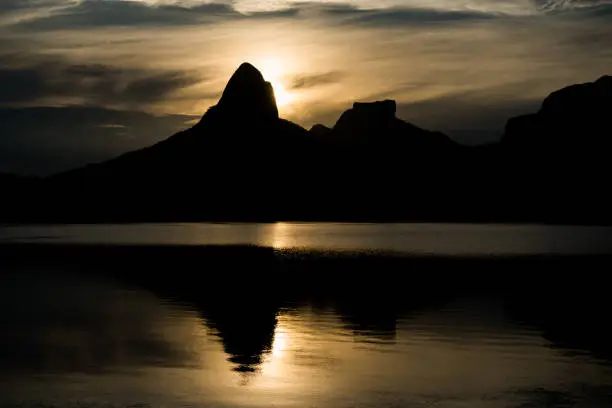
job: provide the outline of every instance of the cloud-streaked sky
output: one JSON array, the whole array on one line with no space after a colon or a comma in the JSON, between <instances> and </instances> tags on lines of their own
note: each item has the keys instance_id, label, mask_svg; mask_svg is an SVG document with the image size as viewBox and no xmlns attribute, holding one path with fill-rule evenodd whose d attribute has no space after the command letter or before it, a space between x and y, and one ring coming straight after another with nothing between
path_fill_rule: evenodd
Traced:
<instances>
[{"instance_id":1,"label":"cloud-streaked sky","mask_svg":"<svg viewBox=\"0 0 612 408\"><path fill-rule=\"evenodd\" d=\"M129 113L140 112L164 122L165 115L172 114L168 122L180 129L216 102L228 78L242 61L253 62L276 87L282 115L307 127L319 122L332 126L339 114L356 100L397 99L399 117L426 128L444 131L462 142L473 143L497 140L508 117L534 110L549 92L570 84L591 81L612 72L612 1L578 0L243 0L0 0L0 108L18 108L23 117L30 107L52 107L74 112L78 106L124 114L104 117L122 117L122 123L91 123L98 129L106 129L109 135L104 142L90 138L104 138L104 131L56 136L46 143L51 156L56 152L76 152L72 160L49 166L39 164L33 172L51 172L85 161L98 160L129 148L147 145L169 135L158 132L124 131L140 124L143 116L131 123ZM20 139L19 168L28 168L28 139L37 144L40 139L29 134L8 137L0 131L0 144L10 150L8 139ZM117 133L140 136L123 142ZM57 123L65 126L71 115L65 115ZM9 170L15 166L0 165L0 170ZM98 146L95 154L89 146Z\"/></svg>"}]
</instances>

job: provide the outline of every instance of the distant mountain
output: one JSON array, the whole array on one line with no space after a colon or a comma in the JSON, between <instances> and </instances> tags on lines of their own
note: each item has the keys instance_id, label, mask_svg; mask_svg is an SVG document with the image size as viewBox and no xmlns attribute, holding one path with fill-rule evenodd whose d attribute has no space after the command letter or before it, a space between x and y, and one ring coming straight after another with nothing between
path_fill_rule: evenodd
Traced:
<instances>
[{"instance_id":1,"label":"distant mountain","mask_svg":"<svg viewBox=\"0 0 612 408\"><path fill-rule=\"evenodd\" d=\"M612 77L605 76L594 82L572 85L552 93L543 102L538 112L510 119L500 143L501 150L504 154L503 168L506 173L502 185L515 197L513 210L517 213L538 213L554 219L573 219L591 223L610 223L612 219L609 207L612 202L605 187L612 170L609 158L612 139Z\"/></svg>"},{"instance_id":2,"label":"distant mountain","mask_svg":"<svg viewBox=\"0 0 612 408\"><path fill-rule=\"evenodd\" d=\"M591 160L585 165L576 162L608 154L612 89L610 77L604 77L593 83L572 86L556 92L546 98L539 112L510 120L500 144L476 147L460 146L442 133L423 129L396 118L396 101L355 102L353 107L342 114L334 126L315 125L309 131L279 116L272 86L255 67L245 62L231 77L218 103L210 108L196 125L149 147L126 153L111 160L79 168L50 177L34 189L27 189L5 218L23 221L180 221L203 220L247 221L297 220L408 221L524 221L609 223L608 205L612 203L603 192L609 168L605 161Z\"/></svg>"},{"instance_id":3,"label":"distant mountain","mask_svg":"<svg viewBox=\"0 0 612 408\"><path fill-rule=\"evenodd\" d=\"M147 148L129 152L114 159L65 172L51 177L48 184L49 191L60 191L70 197L78 190L79 204L59 203L50 213L77 219L124 220L157 218L175 219L200 217L254 219L270 219L275 212L268 199L273 180L289 176L284 169L296 162L294 156L305 156L314 146L305 129L289 121L279 118L272 87L252 65L245 63L232 76L218 104L210 108L195 126Z\"/></svg>"},{"instance_id":4,"label":"distant mountain","mask_svg":"<svg viewBox=\"0 0 612 408\"><path fill-rule=\"evenodd\" d=\"M331 131L328 136L329 140L347 144L359 144L365 146L387 148L391 145L398 146L408 149L416 149L420 151L424 149L440 149L456 147L456 145L449 137L439 132L433 132L425 130L396 118L396 102L392 100L386 100L369 103L358 102L354 103L352 108L343 113Z\"/></svg>"},{"instance_id":5,"label":"distant mountain","mask_svg":"<svg viewBox=\"0 0 612 408\"><path fill-rule=\"evenodd\" d=\"M69 183L73 180L87 177L106 178L116 176L123 178L127 177L144 178L154 175L161 177L165 174L198 169L217 162L224 168L233 157L244 156L240 159L250 161L255 154L277 149L284 149L293 144L308 143L307 131L298 125L279 118L272 87L255 67L247 63L241 65L231 78L218 104L210 108L196 125L152 146L127 153L111 160L62 173L52 177L54 181Z\"/></svg>"},{"instance_id":6,"label":"distant mountain","mask_svg":"<svg viewBox=\"0 0 612 408\"><path fill-rule=\"evenodd\" d=\"M538 112L510 119L507 123L501 142L504 146L516 149L527 149L537 152L544 150L558 152L570 152L574 154L578 151L582 151L588 154L592 154L602 149L609 149L612 145L612 121L610 117L612 110L612 76L603 76L595 82L573 85L554 92L545 99Z\"/></svg>"}]
</instances>

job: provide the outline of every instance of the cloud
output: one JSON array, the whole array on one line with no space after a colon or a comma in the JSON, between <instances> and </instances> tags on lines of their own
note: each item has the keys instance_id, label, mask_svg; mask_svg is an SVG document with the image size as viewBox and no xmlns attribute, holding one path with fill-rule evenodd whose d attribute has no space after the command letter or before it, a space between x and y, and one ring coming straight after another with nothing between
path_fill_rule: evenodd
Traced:
<instances>
[{"instance_id":1,"label":"cloud","mask_svg":"<svg viewBox=\"0 0 612 408\"><path fill-rule=\"evenodd\" d=\"M64 8L74 6L79 0L31 0L27 1L23 0L2 0L0 3L0 26L7 24L13 24L42 17L54 11L58 11Z\"/></svg>"},{"instance_id":2,"label":"cloud","mask_svg":"<svg viewBox=\"0 0 612 408\"><path fill-rule=\"evenodd\" d=\"M496 6L484 7L480 1L473 1L471 6L466 1L466 7L462 8L450 7L450 2L447 7L437 6L433 3L427 4L416 1L413 5L400 5L383 8L360 8L347 4L340 4L323 5L311 3L300 6L300 15L312 10L312 14L336 23L358 27L386 28L395 27L409 28L420 25L444 24L455 24L497 20L512 20L524 18L543 17L550 15L555 15L578 19L586 17L604 17L612 15L612 1L606 0L579 1L567 0L538 0L516 1L494 2ZM525 6L528 2L533 2L533 6ZM442 6L447 3L441 2Z\"/></svg>"},{"instance_id":3,"label":"cloud","mask_svg":"<svg viewBox=\"0 0 612 408\"><path fill-rule=\"evenodd\" d=\"M549 92L569 84L594 80L612 67L611 2L581 2L589 7L564 6L544 7L545 3L528 0L383 0L355 0L348 3L269 1L284 6L248 12L235 0L208 4L164 1L160 3L110 0L59 1L48 0L29 10L45 10L10 26L0 24L0 90L0 107L88 105L131 111L201 113L214 103L237 64L247 59L265 70L265 59L279 60L278 81L301 97L282 114L306 127L318 121L331 125L354 100L396 98L399 115L417 125L446 132L466 142L497 140L508 117L531 111ZM93 119L90 113L66 108L52 113L66 116L57 125L37 126L45 121L39 116L29 116L33 127L22 126L21 137L11 138L10 149L0 145L0 167L46 172L108 157L131 148L140 147L171 134L182 125L161 125L157 119L104 120ZM32 2L0 0L0 13L11 7L14 13L26 12ZM6 126L0 122L0 139L6 139ZM63 149L51 146L54 140L61 141Z\"/></svg>"},{"instance_id":4,"label":"cloud","mask_svg":"<svg viewBox=\"0 0 612 408\"><path fill-rule=\"evenodd\" d=\"M0 56L0 106L21 105L30 105L46 101L53 101L58 104L64 101L78 101L92 104L133 105L154 103L203 80L199 75L184 71L155 70L140 68L120 68L108 65L94 64L73 64L60 58L13 55Z\"/></svg>"},{"instance_id":5,"label":"cloud","mask_svg":"<svg viewBox=\"0 0 612 408\"><path fill-rule=\"evenodd\" d=\"M359 26L382 27L453 22L457 23L512 16L520 16L597 9L601 12L607 12L612 0L505 0L501 1L481 0L468 0L459 3L451 0L439 0L435 2L419 0L390 0L383 3L365 0L331 2L314 0L302 2L288 0L264 3L268 8L259 4L254 8L243 0L230 2L221 0L215 2L185 1L92 0L40 0L29 2L18 0L3 0L0 11L31 11L44 9L49 11L18 22L21 27L40 30L91 29L106 27L171 26L190 26L240 20L267 19L322 19L337 23Z\"/></svg>"},{"instance_id":6,"label":"cloud","mask_svg":"<svg viewBox=\"0 0 612 408\"><path fill-rule=\"evenodd\" d=\"M341 24L364 27L377 27L388 28L392 26L397 26L404 27L408 24L412 26L419 24L425 24L459 22L476 21L487 19L492 19L500 16L499 14L480 11L456 10L445 10L421 8L410 8L398 7L382 9L360 9L348 6L337 6L319 9L319 13L326 18L331 19Z\"/></svg>"},{"instance_id":7,"label":"cloud","mask_svg":"<svg viewBox=\"0 0 612 408\"><path fill-rule=\"evenodd\" d=\"M167 26L198 25L235 19L241 16L231 5L223 3L205 3L190 7L179 4L156 5L132 0L83 0L76 5L63 9L57 13L24 22L21 26L25 28L42 30L69 29L92 29L104 27L137 26Z\"/></svg>"},{"instance_id":8,"label":"cloud","mask_svg":"<svg viewBox=\"0 0 612 408\"><path fill-rule=\"evenodd\" d=\"M233 5L225 3L207 3L190 6L181 3L171 4L154 4L131 0L84 0L71 7L67 7L49 15L23 22L21 26L25 28L42 30L69 29L91 29L105 27L136 26L180 26L210 24L226 21L263 19L311 19L315 18L332 20L337 23L368 26L381 26L466 21L493 18L500 13L474 10L445 10L436 8L416 7L396 7L381 8L371 4L369 8L360 8L348 3L332 3L320 2L288 3L286 8L267 10L262 10L245 14L236 10Z\"/></svg>"},{"instance_id":9,"label":"cloud","mask_svg":"<svg viewBox=\"0 0 612 408\"><path fill-rule=\"evenodd\" d=\"M31 0L27 1L23 0L3 0L0 3L0 9L2 12L6 12L26 10L31 10L49 8L60 6L64 6L69 5L76 3L74 0Z\"/></svg>"},{"instance_id":10,"label":"cloud","mask_svg":"<svg viewBox=\"0 0 612 408\"><path fill-rule=\"evenodd\" d=\"M607 5L612 4L612 1L608 0L532 0L538 9L544 11L572 10L593 7L597 7L603 5Z\"/></svg>"},{"instance_id":11,"label":"cloud","mask_svg":"<svg viewBox=\"0 0 612 408\"><path fill-rule=\"evenodd\" d=\"M612 1L603 1L599 2L594 2L588 6L579 7L579 8L570 9L573 15L577 17L599 17L608 18L612 17ZM567 9L562 10L567 12Z\"/></svg>"},{"instance_id":12,"label":"cloud","mask_svg":"<svg viewBox=\"0 0 612 408\"><path fill-rule=\"evenodd\" d=\"M159 116L137 111L126 111L94 107L74 107L0 108L0 171L22 174L33 174L44 175L54 173L90 163L109 159L126 151L144 147L164 139L187 127L198 117L185 115L167 115Z\"/></svg>"},{"instance_id":13,"label":"cloud","mask_svg":"<svg viewBox=\"0 0 612 408\"><path fill-rule=\"evenodd\" d=\"M342 77L343 77L343 73L338 71L332 71L330 72L314 74L306 74L295 76L292 80L290 88L295 90L300 89L304 89L316 87L340 82Z\"/></svg>"}]
</instances>

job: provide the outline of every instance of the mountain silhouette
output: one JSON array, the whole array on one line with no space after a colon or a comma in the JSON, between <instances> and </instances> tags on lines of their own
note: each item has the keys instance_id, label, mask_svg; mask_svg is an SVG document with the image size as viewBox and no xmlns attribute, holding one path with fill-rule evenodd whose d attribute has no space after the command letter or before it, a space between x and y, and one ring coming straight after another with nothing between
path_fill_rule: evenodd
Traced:
<instances>
[{"instance_id":1,"label":"mountain silhouette","mask_svg":"<svg viewBox=\"0 0 612 408\"><path fill-rule=\"evenodd\" d=\"M401 145L405 148L420 149L440 149L452 147L456 144L447 136L439 132L433 132L425 130L396 118L396 102L392 100L385 100L368 103L360 102L354 103L352 108L342 114L330 133L330 139L340 141L344 143L357 143L369 146L386 146L390 144Z\"/></svg>"},{"instance_id":2,"label":"mountain silhouette","mask_svg":"<svg viewBox=\"0 0 612 408\"><path fill-rule=\"evenodd\" d=\"M229 117L236 117L247 118L255 120L274 120L279 118L278 110L272 85L264 79L262 74L252 65L248 63L243 63L237 70L230 79L226 87L218 104L215 108L220 112Z\"/></svg>"},{"instance_id":3,"label":"mountain silhouette","mask_svg":"<svg viewBox=\"0 0 612 408\"><path fill-rule=\"evenodd\" d=\"M612 219L608 208L611 202L604 187L606 178L612 169L608 157L611 146L612 122L608 114L612 111L612 77L605 76L594 82L569 86L552 93L543 102L538 112L510 119L507 123L500 145L503 155L504 176L502 183L512 195L516 197L514 210L518 213L542 213L553 219L570 219L582 223L610 223Z\"/></svg>"},{"instance_id":4,"label":"mountain silhouette","mask_svg":"<svg viewBox=\"0 0 612 408\"><path fill-rule=\"evenodd\" d=\"M573 85L554 92L544 100L538 112L510 119L507 123L501 142L506 146L517 149L528 149L532 151L551 150L557 152L570 152L574 155L577 150L590 154L596 153L600 148L607 148L611 147L612 123L609 116L612 108L612 76L603 76L595 82Z\"/></svg>"},{"instance_id":5,"label":"mountain silhouette","mask_svg":"<svg viewBox=\"0 0 612 408\"><path fill-rule=\"evenodd\" d=\"M253 65L244 62L229 80L218 103L210 108L196 125L149 147L129 152L110 160L75 169L38 181L36 187L18 188L6 177L0 178L0 183L14 198L2 214L3 221L54 222L169 221L273 221L278 220L361 221L503 221L593 223L610 223L609 200L603 187L610 167L605 156L609 150L612 125L608 114L612 108L612 77L604 76L595 82L575 85L554 92L546 98L538 112L509 120L500 142L494 145L471 147L459 145L442 133L423 129L396 117L396 102L391 100L355 102L331 128L318 124L308 130L279 116L272 86Z\"/></svg>"}]
</instances>

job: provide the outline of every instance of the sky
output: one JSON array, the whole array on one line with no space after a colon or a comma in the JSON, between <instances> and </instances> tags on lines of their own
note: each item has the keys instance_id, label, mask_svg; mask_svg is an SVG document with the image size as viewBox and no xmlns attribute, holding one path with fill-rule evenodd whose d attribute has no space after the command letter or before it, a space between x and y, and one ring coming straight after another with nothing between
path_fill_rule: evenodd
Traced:
<instances>
[{"instance_id":1,"label":"sky","mask_svg":"<svg viewBox=\"0 0 612 408\"><path fill-rule=\"evenodd\" d=\"M318 122L332 127L339 115L356 101L396 99L399 117L421 127L445 132L461 143L474 144L498 141L507 118L537 110L545 95L566 85L593 81L605 74L612 74L612 0L261 0L0 0L0 170L28 174L49 174L149 145L193 124L218 99L230 75L245 60L254 64L275 87L281 115L308 128Z\"/></svg>"}]
</instances>

